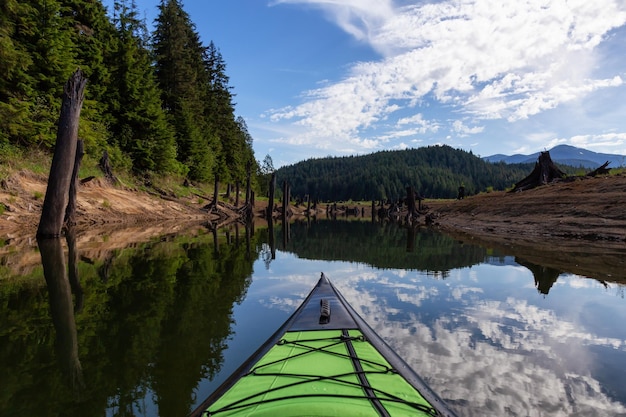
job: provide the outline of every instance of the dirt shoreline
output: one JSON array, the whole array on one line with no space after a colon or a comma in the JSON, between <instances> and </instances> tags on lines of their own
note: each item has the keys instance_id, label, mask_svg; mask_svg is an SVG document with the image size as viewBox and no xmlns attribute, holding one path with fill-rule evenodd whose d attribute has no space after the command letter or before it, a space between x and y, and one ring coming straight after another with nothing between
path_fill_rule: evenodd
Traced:
<instances>
[{"instance_id":1,"label":"dirt shoreline","mask_svg":"<svg viewBox=\"0 0 626 417\"><path fill-rule=\"evenodd\" d=\"M460 232L483 238L496 237L503 240L560 241L575 241L581 244L599 243L604 244L616 243L623 245L626 241L626 176L617 175L602 177L585 177L566 182L554 183L517 193L496 192L477 195L461 200L430 203L430 209L435 215L437 224L444 230Z\"/></svg>"},{"instance_id":2,"label":"dirt shoreline","mask_svg":"<svg viewBox=\"0 0 626 417\"><path fill-rule=\"evenodd\" d=\"M420 217L420 226L426 226L426 218L432 220L431 226L439 229L463 242L471 242L556 271L565 271L601 280L626 283L626 175L616 175L555 183L519 193L494 192L471 196L462 200L426 200L424 215ZM225 213L227 220L201 210L208 202L196 197L179 199L163 198L142 191L112 186L101 180L94 180L80 187L78 194L78 222L77 229L80 246L98 251L120 247L131 242L143 241L174 232L196 233L202 223L237 222L236 213ZM5 208L0 217L0 237L4 243L4 252L17 250L25 254L29 252L20 249L36 246L35 236L46 189L46 178L23 170L0 182L0 202ZM255 213L259 218L266 206L262 201L255 206ZM364 205L362 217L371 218L371 205ZM304 214L304 207L291 207L296 217ZM325 216L326 207L321 205L316 213L320 216ZM29 251L35 257L37 252Z\"/></svg>"},{"instance_id":3,"label":"dirt shoreline","mask_svg":"<svg viewBox=\"0 0 626 417\"><path fill-rule=\"evenodd\" d=\"M427 216L434 221L434 226L446 232L468 235L485 240L496 240L502 243L528 241L538 244L557 241L577 245L624 245L626 241L626 175L576 179L572 181L555 183L518 193L495 192L476 195L460 200L425 200L426 211L420 220L423 224ZM215 221L217 216L201 210L208 202L198 198L165 199L142 191L112 186L101 180L96 179L81 186L78 193L78 229L129 225L154 224L168 221L185 222ZM46 188L46 178L22 170L1 182L0 201L6 208L0 217L0 236L33 236L36 232ZM262 202L256 205L256 214L260 215L264 207ZM297 216L303 214L303 208L291 207ZM364 216L371 217L370 207L364 206ZM323 205L317 212L326 212Z\"/></svg>"}]
</instances>

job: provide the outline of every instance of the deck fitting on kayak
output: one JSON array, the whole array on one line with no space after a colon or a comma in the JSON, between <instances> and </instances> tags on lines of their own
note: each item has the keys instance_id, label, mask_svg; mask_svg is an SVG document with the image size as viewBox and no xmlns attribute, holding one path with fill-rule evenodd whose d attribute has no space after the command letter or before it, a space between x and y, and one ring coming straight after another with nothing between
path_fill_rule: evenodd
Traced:
<instances>
[{"instance_id":1,"label":"deck fitting on kayak","mask_svg":"<svg viewBox=\"0 0 626 417\"><path fill-rule=\"evenodd\" d=\"M330 321L330 317L331 313L330 306L328 299L324 299L320 300L320 313L319 324L328 324Z\"/></svg>"}]
</instances>

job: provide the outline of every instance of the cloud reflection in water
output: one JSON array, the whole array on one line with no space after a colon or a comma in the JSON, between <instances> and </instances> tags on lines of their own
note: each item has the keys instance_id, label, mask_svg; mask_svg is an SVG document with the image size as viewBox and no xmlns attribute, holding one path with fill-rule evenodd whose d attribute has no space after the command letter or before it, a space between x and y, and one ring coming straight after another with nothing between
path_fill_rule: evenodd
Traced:
<instances>
[{"instance_id":1,"label":"cloud reflection in water","mask_svg":"<svg viewBox=\"0 0 626 417\"><path fill-rule=\"evenodd\" d=\"M622 324L626 319L624 300L606 291L599 283L573 276L559 278L559 286L546 297L534 289L532 274L524 268L507 266L497 267L483 265L453 271L445 281L416 271L398 273L392 270L378 271L359 268L353 269L341 264L324 271L358 312L461 416L511 415L590 416L620 415L626 413L625 398L608 395L620 390L611 389L624 381L607 380L600 371L598 351L609 350L626 361L626 340L603 336L583 324L582 313L585 303L601 298L600 308L612 309L622 316ZM282 291L262 300L265 305L293 311L317 280L317 276L280 276Z\"/></svg>"}]
</instances>

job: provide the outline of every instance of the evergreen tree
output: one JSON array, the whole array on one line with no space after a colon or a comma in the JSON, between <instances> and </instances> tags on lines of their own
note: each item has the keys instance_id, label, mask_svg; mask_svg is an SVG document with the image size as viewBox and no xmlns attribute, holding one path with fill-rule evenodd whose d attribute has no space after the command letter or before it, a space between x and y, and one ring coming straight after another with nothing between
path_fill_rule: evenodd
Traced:
<instances>
[{"instance_id":1,"label":"evergreen tree","mask_svg":"<svg viewBox=\"0 0 626 417\"><path fill-rule=\"evenodd\" d=\"M112 128L116 142L122 150L130 155L134 171L142 172L148 171L171 172L176 171L177 165L175 158L176 154L173 130L169 125L161 105L160 92L157 85L145 39L146 28L143 22L138 19L134 1L129 5L123 0L115 3L116 18L115 23L118 35L117 51L115 51L116 65L113 71L115 82L113 86L118 98L114 101L113 113L115 120Z\"/></svg>"},{"instance_id":2,"label":"evergreen tree","mask_svg":"<svg viewBox=\"0 0 626 417\"><path fill-rule=\"evenodd\" d=\"M8 77L2 93L3 104L1 108L4 134L11 142L23 145L40 145L51 147L56 137L56 124L60 109L60 100L65 82L76 68L71 35L62 12L62 5L57 0L31 0L27 2L16 2L12 0L5 0L2 9L2 40L9 48L1 54L7 57L7 61L1 65L2 70Z\"/></svg>"},{"instance_id":3,"label":"evergreen tree","mask_svg":"<svg viewBox=\"0 0 626 417\"><path fill-rule=\"evenodd\" d=\"M92 154L99 157L103 150L109 148L107 144L110 139L110 133L108 128L113 122L111 111L111 75L114 64L113 53L117 46L117 35L114 26L107 16L106 11L100 0L61 0L63 17L71 35L76 63L84 72L88 78L85 99L81 113L81 121L79 129L79 137L85 141L85 149L88 154Z\"/></svg>"},{"instance_id":4,"label":"evergreen tree","mask_svg":"<svg viewBox=\"0 0 626 417\"><path fill-rule=\"evenodd\" d=\"M247 166L248 162L252 161L253 164L256 165L256 161L254 158L253 142L253 138L249 132L247 125L243 117L239 116L236 120L237 128L238 129L239 139L243 143L242 160L243 164Z\"/></svg>"},{"instance_id":5,"label":"evergreen tree","mask_svg":"<svg viewBox=\"0 0 626 417\"><path fill-rule=\"evenodd\" d=\"M88 78L88 98L102 103L106 101L105 96L111 77L111 72L108 61L116 45L116 35L114 26L107 16L106 11L100 0L61 0L61 10L72 40L76 64L81 67Z\"/></svg>"},{"instance_id":6,"label":"evergreen tree","mask_svg":"<svg viewBox=\"0 0 626 417\"><path fill-rule=\"evenodd\" d=\"M275 170L271 156L268 153L264 158L263 163L257 163L258 170L257 173L261 195L267 196L269 192L269 184L272 174ZM302 196L306 193L301 193ZM283 177L287 179L287 176ZM297 191L303 191L301 189Z\"/></svg>"},{"instance_id":7,"label":"evergreen tree","mask_svg":"<svg viewBox=\"0 0 626 417\"><path fill-rule=\"evenodd\" d=\"M98 155L106 149L114 162L140 173L148 171L183 173L193 180L208 181L218 172L224 182L244 182L248 162L256 172L258 165L252 150L252 139L242 118L235 118L233 96L222 55L214 44L204 47L180 0L161 0L154 35L149 36L144 23L138 16L135 0L117 0L110 18L100 0L3 0L0 4L0 145L9 143L29 147L51 148L55 142L63 87L69 76L80 66L88 78L86 97L81 115L79 135L85 142L87 154Z\"/></svg>"},{"instance_id":8,"label":"evergreen tree","mask_svg":"<svg viewBox=\"0 0 626 417\"><path fill-rule=\"evenodd\" d=\"M204 99L205 107L204 111L206 119L216 134L219 142L217 148L217 159L216 164L222 180L229 183L235 181L241 180L244 170L243 152L244 146L234 115L234 105L232 101L231 87L229 85L229 78L226 74L226 65L220 52L212 41L204 52L204 59L205 71L208 77Z\"/></svg>"},{"instance_id":9,"label":"evergreen tree","mask_svg":"<svg viewBox=\"0 0 626 417\"><path fill-rule=\"evenodd\" d=\"M176 140L178 147L178 159L189 167L189 175L192 179L202 181L210 179L213 173L213 153L211 147L215 142L215 135L205 118L203 96L208 81L203 62L204 48L192 22L178 0L162 0L159 6L160 11L153 36L153 51L156 64L156 73L159 85L162 91L162 99L169 118L176 131Z\"/></svg>"},{"instance_id":10,"label":"evergreen tree","mask_svg":"<svg viewBox=\"0 0 626 417\"><path fill-rule=\"evenodd\" d=\"M250 172L253 173L257 171L257 162L254 155L253 146L253 139L248 130L247 125L243 117L239 116L236 120L239 138L239 140L243 145L241 160L242 165L238 171L234 181L242 183L246 180L248 166L250 163Z\"/></svg>"},{"instance_id":11,"label":"evergreen tree","mask_svg":"<svg viewBox=\"0 0 626 417\"><path fill-rule=\"evenodd\" d=\"M281 167L277 172L278 183L286 179L290 182L293 196L301 196L308 194L323 201L396 199L405 197L407 186L412 186L423 196L429 198L456 198L459 186L463 184L468 196L489 189L504 190L526 175L532 164L509 165L488 163L470 153L447 146L430 146L402 151L384 151L357 157L342 157L315 159L301 162L291 166Z\"/></svg>"},{"instance_id":12,"label":"evergreen tree","mask_svg":"<svg viewBox=\"0 0 626 417\"><path fill-rule=\"evenodd\" d=\"M62 5L57 0L31 0L30 3L33 7L32 14L24 17L31 30L26 37L29 53L33 61L30 71L36 93L31 111L31 119L34 123L34 132L31 140L49 147L53 145L56 139L57 128L56 124L59 116L63 87L70 76L76 69L75 50L72 40L72 35L67 23L68 18L62 14Z\"/></svg>"},{"instance_id":13,"label":"evergreen tree","mask_svg":"<svg viewBox=\"0 0 626 417\"><path fill-rule=\"evenodd\" d=\"M0 5L0 144L9 142L18 143L26 143L29 134L30 104L29 98L32 94L32 80L27 70L32 64L32 60L26 49L24 42L20 40L23 29L20 24L23 19L32 9L28 4L21 3L16 0L5 0Z\"/></svg>"}]
</instances>

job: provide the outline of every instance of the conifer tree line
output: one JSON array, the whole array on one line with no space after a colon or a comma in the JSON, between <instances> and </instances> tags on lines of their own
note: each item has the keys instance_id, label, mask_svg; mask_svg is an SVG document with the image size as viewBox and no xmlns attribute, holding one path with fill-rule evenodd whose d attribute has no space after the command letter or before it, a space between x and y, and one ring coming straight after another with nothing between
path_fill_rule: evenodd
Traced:
<instances>
[{"instance_id":1,"label":"conifer tree line","mask_svg":"<svg viewBox=\"0 0 626 417\"><path fill-rule=\"evenodd\" d=\"M226 71L226 64L217 46L212 42L205 46L180 0L161 0L152 34L140 16L134 0L116 0L109 14L100 0L3 0L0 4L0 148L8 146L50 149L54 146L64 84L78 67L89 77L81 117L79 137L84 140L86 153L98 158L106 149L114 165L140 175L149 173L181 175L201 183L217 177L224 183L244 182L248 163L258 166L254 158L251 138L244 119L235 116L234 96Z\"/></svg>"},{"instance_id":2,"label":"conifer tree line","mask_svg":"<svg viewBox=\"0 0 626 417\"><path fill-rule=\"evenodd\" d=\"M425 198L457 198L459 186L463 186L467 195L494 190L504 190L513 186L516 182L525 177L532 171L533 164L519 164L489 163L470 152L444 145L442 146L430 146L404 150L383 151L361 156L331 157L302 161L293 165L281 167L276 172L277 180L279 184L286 180L290 183L292 197L304 199L308 195L312 200L327 201L364 201L397 200L406 197L407 187L412 187Z\"/></svg>"}]
</instances>

